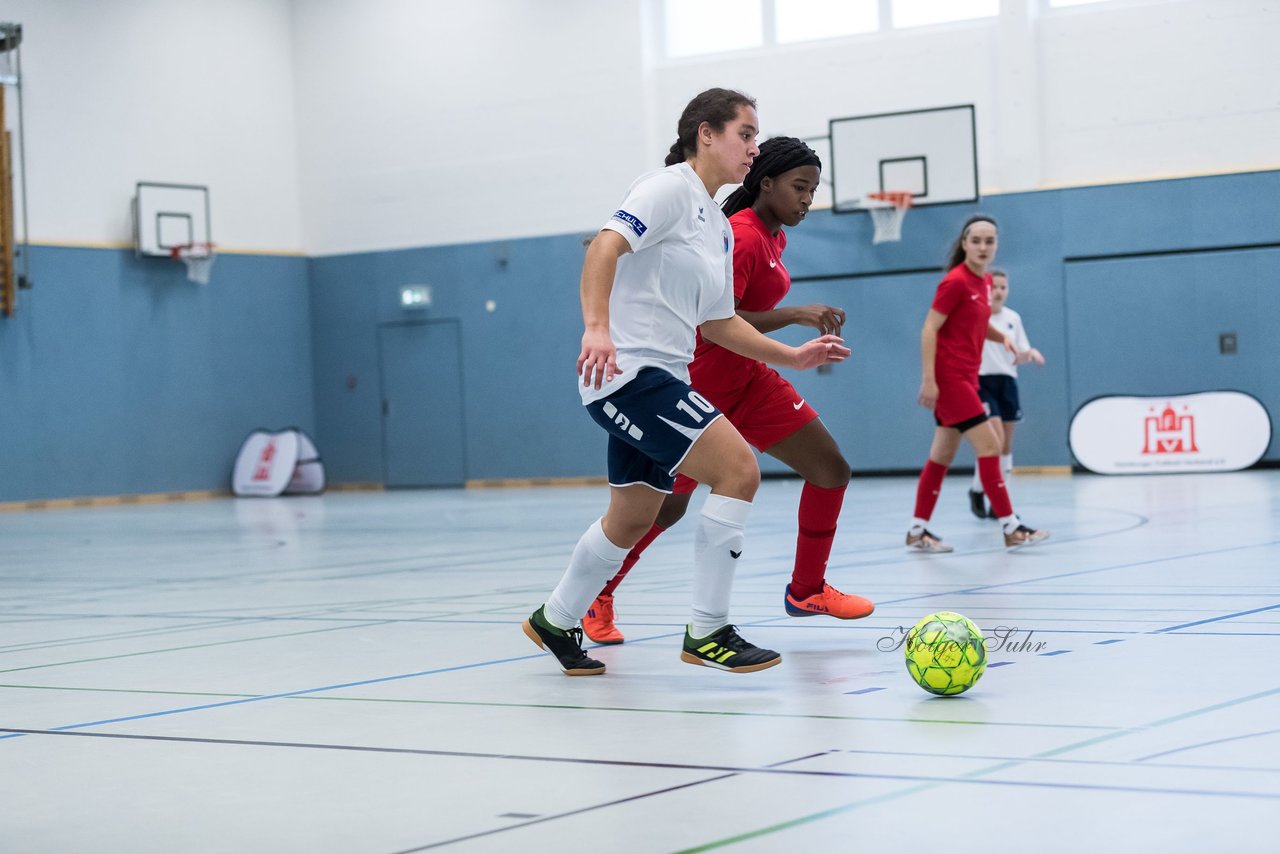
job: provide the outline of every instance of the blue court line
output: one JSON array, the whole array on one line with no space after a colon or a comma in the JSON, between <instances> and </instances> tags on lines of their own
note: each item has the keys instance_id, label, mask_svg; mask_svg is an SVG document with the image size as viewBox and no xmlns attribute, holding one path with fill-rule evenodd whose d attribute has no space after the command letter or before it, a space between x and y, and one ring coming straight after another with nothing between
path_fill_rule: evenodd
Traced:
<instances>
[{"instance_id":1,"label":"blue court line","mask_svg":"<svg viewBox=\"0 0 1280 854\"><path fill-rule=\"evenodd\" d=\"M988 669L1005 666L1011 665L1017 663L1013 661L1000 661L998 662L991 662L986 665Z\"/></svg>"},{"instance_id":2,"label":"blue court line","mask_svg":"<svg viewBox=\"0 0 1280 854\"><path fill-rule=\"evenodd\" d=\"M1137 758L1133 762L1143 762L1147 760L1185 751L1224 743L1280 733L1280 728L1266 731L1246 734L1213 740L1185 746Z\"/></svg>"},{"instance_id":3,"label":"blue court line","mask_svg":"<svg viewBox=\"0 0 1280 854\"><path fill-rule=\"evenodd\" d=\"M1049 657L1058 655L1067 654L1071 652L1071 650L1062 650L1056 650L1044 653L1038 654L1043 657Z\"/></svg>"},{"instance_id":4,"label":"blue court line","mask_svg":"<svg viewBox=\"0 0 1280 854\"><path fill-rule=\"evenodd\" d=\"M846 695L855 695L866 694L883 690L886 688L883 687L871 687L847 692Z\"/></svg>"},{"instance_id":5,"label":"blue court line","mask_svg":"<svg viewBox=\"0 0 1280 854\"><path fill-rule=\"evenodd\" d=\"M1109 639L1095 642L1095 645L1104 645L1113 644L1117 643L1124 642L1125 639Z\"/></svg>"},{"instance_id":6,"label":"blue court line","mask_svg":"<svg viewBox=\"0 0 1280 854\"><path fill-rule=\"evenodd\" d=\"M1154 630L1150 633L1154 634L1159 633L1165 633L1191 627L1213 623L1258 613L1280 609L1280 604L1273 605L1216 617L1177 625Z\"/></svg>"}]
</instances>

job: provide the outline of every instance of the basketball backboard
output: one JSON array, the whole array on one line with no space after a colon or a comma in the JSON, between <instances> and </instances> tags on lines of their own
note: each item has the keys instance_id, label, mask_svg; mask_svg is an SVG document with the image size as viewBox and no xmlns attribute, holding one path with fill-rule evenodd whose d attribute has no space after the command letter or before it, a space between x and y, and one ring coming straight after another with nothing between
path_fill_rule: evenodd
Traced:
<instances>
[{"instance_id":1,"label":"basketball backboard","mask_svg":"<svg viewBox=\"0 0 1280 854\"><path fill-rule=\"evenodd\" d=\"M209 192L207 186L144 182L138 182L134 205L135 251L139 257L172 257L173 247L212 242L209 213Z\"/></svg>"},{"instance_id":2,"label":"basketball backboard","mask_svg":"<svg viewBox=\"0 0 1280 854\"><path fill-rule=\"evenodd\" d=\"M973 105L953 106L834 119L830 120L831 172L834 210L838 213L868 210L866 193L901 191L911 192L913 207L978 201L975 112Z\"/></svg>"}]
</instances>

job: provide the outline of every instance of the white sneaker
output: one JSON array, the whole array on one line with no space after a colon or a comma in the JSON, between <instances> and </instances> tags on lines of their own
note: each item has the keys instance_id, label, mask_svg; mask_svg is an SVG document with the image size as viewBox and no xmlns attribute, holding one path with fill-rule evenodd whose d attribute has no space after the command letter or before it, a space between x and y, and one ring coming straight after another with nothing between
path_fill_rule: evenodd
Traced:
<instances>
[{"instance_id":1,"label":"white sneaker","mask_svg":"<svg viewBox=\"0 0 1280 854\"><path fill-rule=\"evenodd\" d=\"M918 536L908 532L906 536L906 547L928 553L949 553L954 551L952 546L944 543L937 537L924 528Z\"/></svg>"}]
</instances>

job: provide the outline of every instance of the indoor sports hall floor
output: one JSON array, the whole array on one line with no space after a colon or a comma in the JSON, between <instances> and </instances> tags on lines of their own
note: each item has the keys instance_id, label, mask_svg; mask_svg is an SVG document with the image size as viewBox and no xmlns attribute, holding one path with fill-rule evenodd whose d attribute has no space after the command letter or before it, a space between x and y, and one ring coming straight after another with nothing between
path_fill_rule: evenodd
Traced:
<instances>
[{"instance_id":1,"label":"indoor sports hall floor","mask_svg":"<svg viewBox=\"0 0 1280 854\"><path fill-rule=\"evenodd\" d=\"M689 603L690 523L659 540L617 597L626 645L598 651L610 670L604 677L568 678L521 634L520 623L556 583L573 542L605 504L604 488L411 491L0 514L0 852L499 852L797 851L1272 852L1280 791L1280 470L1231 474L1131 478L1015 476L1012 494L1025 519L1054 533L1045 546L1006 554L995 525L969 516L963 477L948 479L934 527L958 547L952 556L909 554L900 545L915 489L912 478L856 479L850 489L828 578L879 603L874 616L854 623L784 617L780 597L789 573L799 481L766 481L758 497L734 596L734 615L748 639L783 651L782 666L742 676L682 664L677 655ZM944 608L963 612L987 631L1011 627L1018 649L992 649L988 673L966 696L934 699L909 681L899 651L878 651L877 642Z\"/></svg>"}]
</instances>

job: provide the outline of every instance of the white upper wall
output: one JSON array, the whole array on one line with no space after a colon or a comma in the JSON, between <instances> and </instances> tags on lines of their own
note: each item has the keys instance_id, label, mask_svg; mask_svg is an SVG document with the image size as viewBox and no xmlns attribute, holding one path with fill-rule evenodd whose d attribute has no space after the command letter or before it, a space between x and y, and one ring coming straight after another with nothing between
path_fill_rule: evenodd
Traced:
<instances>
[{"instance_id":1,"label":"white upper wall","mask_svg":"<svg viewBox=\"0 0 1280 854\"><path fill-rule=\"evenodd\" d=\"M130 205L138 180L209 185L213 239L226 248L299 252L303 247L299 202L289 0L6 0L0 8L0 18L23 25L22 60L29 226L32 242L132 245ZM11 128L16 124L16 98L9 91L7 115Z\"/></svg>"},{"instance_id":2,"label":"white upper wall","mask_svg":"<svg viewBox=\"0 0 1280 854\"><path fill-rule=\"evenodd\" d=\"M367 0L300 0L294 4L303 210L309 252L319 254L562 233L604 224L643 161L647 128L640 12L636 3L613 0Z\"/></svg>"},{"instance_id":3,"label":"white upper wall","mask_svg":"<svg viewBox=\"0 0 1280 854\"><path fill-rule=\"evenodd\" d=\"M1045 12L1040 0L1004 0L1000 18L671 62L653 57L657 0L102 0L5 0L0 19L22 23L30 234L36 242L125 244L130 240L129 203L137 180L210 184L214 238L226 248L321 254L595 231L639 172L660 166L688 97L711 85L742 89L758 98L765 135L825 136L830 118L965 103L977 104L981 187L990 192L1280 167L1280 4L1272 0L1125 0Z\"/></svg>"}]
</instances>

